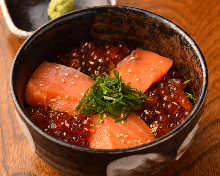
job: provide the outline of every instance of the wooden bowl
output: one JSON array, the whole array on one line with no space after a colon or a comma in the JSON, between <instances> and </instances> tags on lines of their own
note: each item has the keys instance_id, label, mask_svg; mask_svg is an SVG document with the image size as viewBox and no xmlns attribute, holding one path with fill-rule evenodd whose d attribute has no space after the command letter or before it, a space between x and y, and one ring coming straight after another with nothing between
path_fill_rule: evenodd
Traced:
<instances>
[{"instance_id":1,"label":"wooden bowl","mask_svg":"<svg viewBox=\"0 0 220 176\"><path fill-rule=\"evenodd\" d=\"M189 146L198 128L201 110L207 91L208 76L206 64L203 56L199 48L189 35L170 21L158 15L139 9L129 7L113 6L103 6L73 12L50 22L39 29L29 38L23 44L15 57L11 74L11 90L13 99L21 119L25 126L29 140L38 155L52 166L61 172L68 175L91 176L104 176L102 175L115 176L152 175L160 171L175 160L179 159ZM156 52L163 56L173 59L175 67L183 74L184 78L192 80L191 89L197 97L197 101L192 111L186 120L175 129L163 136L149 143L129 148L106 150L86 148L69 144L50 136L43 131L30 120L25 112L24 95L25 86L35 68L47 58L54 57L59 53L67 50L80 42L94 39L116 41L123 41L129 44Z\"/></svg>"}]
</instances>

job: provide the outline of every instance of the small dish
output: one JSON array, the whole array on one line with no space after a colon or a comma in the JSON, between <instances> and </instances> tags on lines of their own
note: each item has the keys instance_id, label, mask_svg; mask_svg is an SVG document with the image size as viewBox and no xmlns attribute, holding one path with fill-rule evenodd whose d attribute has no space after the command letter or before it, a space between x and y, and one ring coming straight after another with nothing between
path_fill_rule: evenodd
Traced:
<instances>
[{"instance_id":1,"label":"small dish","mask_svg":"<svg viewBox=\"0 0 220 176\"><path fill-rule=\"evenodd\" d=\"M26 38L32 34L35 30L44 24L50 21L50 20L47 14L47 10L50 0L24 0L20 1L6 0L1 0L0 3L1 8L3 13L3 15L10 30L13 34L20 38ZM103 5L116 5L116 0L84 0L75 0L76 8L79 9Z\"/></svg>"}]
</instances>

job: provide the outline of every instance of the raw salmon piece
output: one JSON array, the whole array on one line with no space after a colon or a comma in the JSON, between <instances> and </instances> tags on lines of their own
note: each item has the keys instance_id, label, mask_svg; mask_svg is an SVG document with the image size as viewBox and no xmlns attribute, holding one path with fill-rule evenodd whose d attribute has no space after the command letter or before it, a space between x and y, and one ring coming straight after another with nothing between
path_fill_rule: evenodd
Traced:
<instances>
[{"instance_id":1,"label":"raw salmon piece","mask_svg":"<svg viewBox=\"0 0 220 176\"><path fill-rule=\"evenodd\" d=\"M111 116L107 116L104 120L103 122L98 124L93 127L91 127L90 132L89 144L90 148L103 149L115 149L131 147L139 145L145 143L147 143L155 139L151 131L145 122L138 117L135 113L131 113L128 117L126 121L122 122L118 122L116 123L114 118ZM95 118L94 116L93 122L96 123L99 118L97 115Z\"/></svg>"},{"instance_id":2,"label":"raw salmon piece","mask_svg":"<svg viewBox=\"0 0 220 176\"><path fill-rule=\"evenodd\" d=\"M147 50L137 49L136 48L129 56L124 59L117 65L116 69L124 82L126 83L130 83L130 86L139 90L143 92L144 92L154 83L161 79L163 75L165 75L173 64L173 62L170 58L163 57L153 52Z\"/></svg>"},{"instance_id":3,"label":"raw salmon piece","mask_svg":"<svg viewBox=\"0 0 220 176\"><path fill-rule=\"evenodd\" d=\"M48 106L55 110L63 112L67 112L71 115L75 115L75 109L78 104L80 99L81 99L88 88L94 84L94 80L91 79L86 75L73 68L58 64L46 62L43 62L35 71L32 75L27 85L25 94L26 102L30 105L35 106L39 105Z\"/></svg>"}]
</instances>

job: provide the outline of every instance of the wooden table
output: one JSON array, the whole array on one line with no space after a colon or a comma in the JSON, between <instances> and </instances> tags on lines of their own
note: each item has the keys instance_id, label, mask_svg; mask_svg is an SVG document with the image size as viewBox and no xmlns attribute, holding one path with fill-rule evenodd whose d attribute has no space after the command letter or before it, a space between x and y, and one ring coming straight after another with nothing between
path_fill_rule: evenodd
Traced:
<instances>
[{"instance_id":1,"label":"wooden table","mask_svg":"<svg viewBox=\"0 0 220 176\"><path fill-rule=\"evenodd\" d=\"M180 26L191 35L200 47L206 59L209 72L209 86L208 95L205 104L205 110L202 116L201 124L192 146L179 161L164 173L157 176L220 176L220 1L218 0L132 0L118 0L118 4L136 7L151 11L161 15L171 20ZM0 81L1 85L0 90L0 176L59 176L60 174L45 163L32 151L27 141L19 127L15 118L14 108L10 94L10 84L9 77L11 64L16 53L23 41L12 35L9 31L0 11Z\"/></svg>"}]
</instances>

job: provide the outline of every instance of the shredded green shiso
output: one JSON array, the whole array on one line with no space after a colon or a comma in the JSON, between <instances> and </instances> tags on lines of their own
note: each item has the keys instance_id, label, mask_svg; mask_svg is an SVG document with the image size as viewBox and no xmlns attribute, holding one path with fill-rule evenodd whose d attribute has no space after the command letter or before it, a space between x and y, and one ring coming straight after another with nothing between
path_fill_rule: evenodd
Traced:
<instances>
[{"instance_id":1,"label":"shredded green shiso","mask_svg":"<svg viewBox=\"0 0 220 176\"><path fill-rule=\"evenodd\" d=\"M131 112L140 109L146 97L142 92L135 89L131 88L129 84L125 84L122 80L118 72L114 69L114 76L106 74L99 75L95 78L92 78L96 81L86 92L84 96L80 101L76 109L80 114L99 114L100 120L102 120L104 114L111 115L115 118L115 122L119 122L125 120Z\"/></svg>"},{"instance_id":2,"label":"shredded green shiso","mask_svg":"<svg viewBox=\"0 0 220 176\"><path fill-rule=\"evenodd\" d=\"M192 93L185 91L184 92L185 96L194 104L196 104L197 99ZM186 85L188 84L193 80L189 79L187 80L186 80L182 83Z\"/></svg>"},{"instance_id":3,"label":"shredded green shiso","mask_svg":"<svg viewBox=\"0 0 220 176\"><path fill-rule=\"evenodd\" d=\"M194 104L196 104L197 99L194 95L190 93L185 91L184 93L187 98Z\"/></svg>"}]
</instances>

